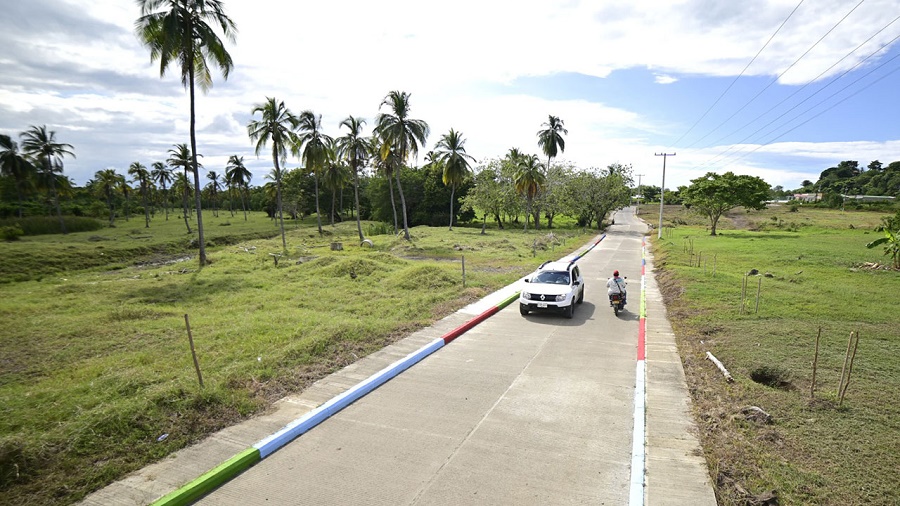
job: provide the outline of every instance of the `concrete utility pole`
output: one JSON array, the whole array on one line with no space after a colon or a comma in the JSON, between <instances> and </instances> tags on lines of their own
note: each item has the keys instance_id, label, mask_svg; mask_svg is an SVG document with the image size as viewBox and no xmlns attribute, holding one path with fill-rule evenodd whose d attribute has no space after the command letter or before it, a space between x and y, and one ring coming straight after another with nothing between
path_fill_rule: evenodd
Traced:
<instances>
[{"instance_id":1,"label":"concrete utility pole","mask_svg":"<svg viewBox=\"0 0 900 506\"><path fill-rule=\"evenodd\" d=\"M639 207L643 199L643 195L641 189L641 179L643 175L644 174L638 174L635 176L637 176L639 180L638 189L638 194L640 197L639 202L638 200L638 205L635 210L635 215L639 214Z\"/></svg>"},{"instance_id":2,"label":"concrete utility pole","mask_svg":"<svg viewBox=\"0 0 900 506\"><path fill-rule=\"evenodd\" d=\"M660 200L659 224L658 229L658 239L662 239L663 215L664 194L665 188L665 176L666 160L668 156L675 156L677 153L655 153L655 156L663 156L664 161L663 166Z\"/></svg>"}]
</instances>

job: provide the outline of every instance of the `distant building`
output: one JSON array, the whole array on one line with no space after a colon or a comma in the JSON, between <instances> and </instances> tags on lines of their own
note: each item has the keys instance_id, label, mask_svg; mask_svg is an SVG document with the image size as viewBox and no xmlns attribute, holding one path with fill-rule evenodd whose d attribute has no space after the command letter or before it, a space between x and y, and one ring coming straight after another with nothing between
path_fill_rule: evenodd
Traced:
<instances>
[{"instance_id":1,"label":"distant building","mask_svg":"<svg viewBox=\"0 0 900 506\"><path fill-rule=\"evenodd\" d=\"M792 199L802 202L817 202L823 199L823 193L803 193L801 194L794 194Z\"/></svg>"},{"instance_id":2,"label":"distant building","mask_svg":"<svg viewBox=\"0 0 900 506\"><path fill-rule=\"evenodd\" d=\"M882 196L860 195L843 195L842 193L841 197L845 200L850 200L858 202L892 202L897 199L892 196Z\"/></svg>"}]
</instances>

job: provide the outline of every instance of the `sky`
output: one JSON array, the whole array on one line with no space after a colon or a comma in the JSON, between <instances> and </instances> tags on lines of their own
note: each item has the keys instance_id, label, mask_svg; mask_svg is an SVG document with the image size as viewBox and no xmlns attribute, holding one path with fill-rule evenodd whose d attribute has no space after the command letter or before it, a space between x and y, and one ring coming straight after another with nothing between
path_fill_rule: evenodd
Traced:
<instances>
[{"instance_id":1,"label":"sky","mask_svg":"<svg viewBox=\"0 0 900 506\"><path fill-rule=\"evenodd\" d=\"M410 93L410 117L427 121L431 134L413 165L424 164L423 156L452 128L464 134L466 151L481 164L514 148L542 156L536 137L550 115L560 117L568 131L559 159L584 169L603 168L615 163L632 166L636 181L661 187L665 161L665 187L675 189L708 172L750 174L792 190L846 159L861 163L900 161L900 43L900 0L592 0L457 0L449 3L424 0L255 0L222 0L226 12L237 25L236 43L226 43L235 65L227 80L214 70L211 90L197 94L197 140L203 170L224 174L229 155L242 155L256 185L264 185L273 163L268 149L256 155L246 129L253 107L274 96L296 114L308 109L322 116L325 133L337 137L347 132L338 125L349 115L365 118L369 135L383 98L393 89ZM0 0L5 25L0 34L0 133L15 137L33 125L46 125L60 142L71 144L76 158L65 157L65 174L82 186L98 171L112 167L124 175L130 163L164 161L174 144L189 143L189 99L174 66L163 75L133 31L140 5L128 0ZM299 167L297 159L288 159L287 168Z\"/></svg>"}]
</instances>

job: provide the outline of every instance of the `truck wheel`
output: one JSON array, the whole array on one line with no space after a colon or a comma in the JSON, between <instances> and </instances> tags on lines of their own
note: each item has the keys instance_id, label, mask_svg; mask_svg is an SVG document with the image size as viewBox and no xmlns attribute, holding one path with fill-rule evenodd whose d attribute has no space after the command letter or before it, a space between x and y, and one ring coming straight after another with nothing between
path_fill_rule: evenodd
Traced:
<instances>
[{"instance_id":1,"label":"truck wheel","mask_svg":"<svg viewBox=\"0 0 900 506\"><path fill-rule=\"evenodd\" d=\"M529 310L527 309L527 305L523 304L520 304L520 313L522 316L526 316L529 314Z\"/></svg>"}]
</instances>

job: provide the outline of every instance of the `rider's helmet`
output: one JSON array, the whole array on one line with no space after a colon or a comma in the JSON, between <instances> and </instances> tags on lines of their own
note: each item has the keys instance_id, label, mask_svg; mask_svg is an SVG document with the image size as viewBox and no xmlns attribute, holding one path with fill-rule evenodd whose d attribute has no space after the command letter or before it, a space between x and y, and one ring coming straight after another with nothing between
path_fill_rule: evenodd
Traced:
<instances>
[{"instance_id":1,"label":"rider's helmet","mask_svg":"<svg viewBox=\"0 0 900 506\"><path fill-rule=\"evenodd\" d=\"M619 276L619 272L620 271L616 270L613 273L614 278Z\"/></svg>"}]
</instances>

